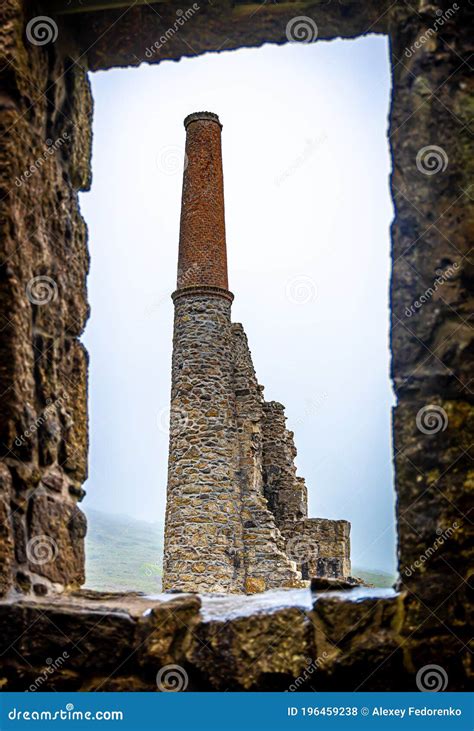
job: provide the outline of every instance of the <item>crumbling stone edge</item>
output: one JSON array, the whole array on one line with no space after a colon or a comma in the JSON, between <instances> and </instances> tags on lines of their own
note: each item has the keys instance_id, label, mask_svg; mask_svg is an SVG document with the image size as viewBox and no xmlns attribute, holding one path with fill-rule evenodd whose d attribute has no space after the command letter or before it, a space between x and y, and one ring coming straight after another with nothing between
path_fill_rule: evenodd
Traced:
<instances>
[{"instance_id":1,"label":"crumbling stone edge","mask_svg":"<svg viewBox=\"0 0 474 731\"><path fill-rule=\"evenodd\" d=\"M151 597L133 593L113 594L83 591L63 597L0 603L0 624L2 664L0 683L2 690L23 691L158 691L157 674L162 678L172 665L184 691L235 691L382 690L416 690L416 674L424 661L423 652L433 653L437 649L411 642L407 611L410 601L408 594L387 590L355 589L347 591L319 592L311 597L310 591L292 590L238 599L217 595L163 594ZM458 657L451 654L447 645L443 650L443 665L450 679L450 690L460 690Z\"/></svg>"}]
</instances>

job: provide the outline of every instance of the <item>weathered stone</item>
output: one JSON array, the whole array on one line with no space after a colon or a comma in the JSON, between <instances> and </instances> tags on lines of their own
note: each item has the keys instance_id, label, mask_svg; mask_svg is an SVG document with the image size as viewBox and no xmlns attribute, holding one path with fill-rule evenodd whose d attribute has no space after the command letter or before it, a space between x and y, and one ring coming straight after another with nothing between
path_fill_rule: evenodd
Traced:
<instances>
[{"instance_id":1,"label":"weathered stone","mask_svg":"<svg viewBox=\"0 0 474 731\"><path fill-rule=\"evenodd\" d=\"M78 587L84 580L84 546L83 542L86 532L86 522L84 514L75 505L61 502L49 495L36 494L31 498L29 539L27 546L27 552L28 564L30 571L46 578L53 582L65 584L72 587Z\"/></svg>"},{"instance_id":2,"label":"weathered stone","mask_svg":"<svg viewBox=\"0 0 474 731\"><path fill-rule=\"evenodd\" d=\"M0 8L0 131L2 142L0 173L0 237L1 241L0 294L0 445L13 479L13 491L10 503L2 501L1 510L8 513L1 525L10 526L15 522L16 549L14 561L4 561L10 539L2 536L0 552L3 563L0 573L2 587L12 586L15 574L26 575L25 546L29 538L29 514L24 509L31 492L52 469L67 468L80 482L85 479L87 455L87 401L84 358L81 372L78 340L88 315L85 282L89 264L85 225L79 213L77 191L88 186L90 181L91 99L86 71L70 38L68 50L62 44L65 36L54 49L29 42L25 30L26 19L24 5L18 0L10 0ZM67 576L54 575L58 589L69 581L78 586L83 577L83 568L78 560L67 568ZM49 481L48 489L59 494L59 483ZM69 494L65 501L74 504ZM68 521L68 509L62 518ZM22 579L22 591L28 585Z\"/></svg>"},{"instance_id":3,"label":"weathered stone","mask_svg":"<svg viewBox=\"0 0 474 731\"><path fill-rule=\"evenodd\" d=\"M250 594L257 593L265 591L266 589L265 579L262 577L247 577L245 581L245 593Z\"/></svg>"},{"instance_id":4,"label":"weathered stone","mask_svg":"<svg viewBox=\"0 0 474 731\"><path fill-rule=\"evenodd\" d=\"M0 463L0 596L6 595L13 582L14 550L14 542L13 525L10 511L11 489L11 475L6 465Z\"/></svg>"},{"instance_id":5,"label":"weathered stone","mask_svg":"<svg viewBox=\"0 0 474 731\"><path fill-rule=\"evenodd\" d=\"M312 592L324 591L345 590L353 589L362 583L361 580L351 579L352 580L343 579L339 579L328 577L318 577L311 579L310 587Z\"/></svg>"},{"instance_id":6,"label":"weathered stone","mask_svg":"<svg viewBox=\"0 0 474 731\"><path fill-rule=\"evenodd\" d=\"M125 690L156 690L156 674L161 666L175 662L183 662L184 642L189 643L193 627L199 617L200 599L193 596L161 596L155 600L134 594L100 594L92 592L82 592L64 599L39 598L15 604L0 602L0 634L2 638L0 650L3 656L2 668L6 683L2 689L25 690L37 676L47 657L55 659L66 653L67 659L55 673L48 677L41 690L68 689L96 691L114 688ZM25 634L20 629L23 625L30 628ZM22 658L27 656L29 660L25 664ZM130 686L125 688L126 678Z\"/></svg>"},{"instance_id":7,"label":"weathered stone","mask_svg":"<svg viewBox=\"0 0 474 731\"><path fill-rule=\"evenodd\" d=\"M473 265L469 251L472 225L472 156L469 64L462 62L471 55L472 3L464 3L426 43L418 41L443 12L445 18L449 3L358 1L308 4L302 11L317 23L320 40L384 32L390 36L393 87L389 137L393 159L392 189L395 214L392 233L391 332L392 374L397 396L394 431L401 584L408 591L391 621L379 624L381 617L372 605L366 622L344 592L341 602L319 607L322 629L315 628L316 646L324 648L324 634L335 657L328 667L315 650L300 676L287 679L298 689L355 689L414 690L417 669L427 664L441 663L449 678L447 690L466 690L472 685L472 665L466 649L473 623L469 587L472 524L468 520L473 480L469 459L472 439L471 328ZM77 190L90 184L91 103L86 70L173 59L219 49L285 42L286 24L296 15L293 4L265 3L260 9L240 3L204 5L198 15L159 49L149 49L176 18L177 3L161 4L159 16L149 4L58 19L59 37L54 47L29 44L25 36L25 5L19 0L8 0L0 6L0 127L2 146L0 161L0 236L2 252L0 272L0 445L13 478L13 498L1 507L20 513L26 531L26 506L35 472L45 473L43 462L67 453L57 440L59 418L61 442L71 428L79 450L85 451L85 382L82 378L77 409L54 411L44 430L32 430L48 403L62 396L59 374L67 343L79 337L87 315L85 280L88 264L85 227L78 210ZM75 643L86 635L84 664L73 670L64 665L47 686L59 690L152 690L156 674L133 666L133 623L124 605L114 611L104 599L85 605L57 603L50 619L69 631ZM21 603L0 606L2 640L20 650L24 660L11 647L2 658L1 688L22 691L37 678L53 646L62 653L65 641L47 618L52 608L41 601L36 612ZM227 671L231 687L253 687L273 690L284 685L285 666L276 655L248 675L239 666L239 643L228 645L232 618L221 643L216 635L212 643L222 671L216 682L221 688ZM15 574L21 591L31 591L31 580L11 561L9 515L2 533L3 586L11 586ZM179 651L174 660L184 663L196 690L214 689L211 653L187 665ZM24 292L31 278L39 275L51 277L58 286L58 298L44 305L32 304ZM430 404L445 410L449 424L439 435L416 432L416 414ZM416 163L419 151L432 144L442 148L441 168L432 176L422 173ZM70 136L42 168L21 182L20 178L44 152L46 139L58 140L64 131ZM454 534L420 567L415 565L440 534L458 521ZM68 466L79 487L87 456L68 454ZM431 295L438 268L445 273L456 263L456 273ZM291 650L297 656L309 647L294 638ZM256 610L248 629L257 632L262 610ZM96 648L100 648L101 666L93 678ZM20 465L29 464L29 476L20 479ZM214 450L213 436L223 430L218 424L207 441ZM428 291L421 309L413 305ZM34 624L40 612L46 613L42 624ZM229 648L235 651L235 664L229 661ZM201 393L202 400L213 406L210 396ZM234 635L246 639L243 626ZM342 639L344 650L333 648ZM284 628L292 638L292 625Z\"/></svg>"}]
</instances>

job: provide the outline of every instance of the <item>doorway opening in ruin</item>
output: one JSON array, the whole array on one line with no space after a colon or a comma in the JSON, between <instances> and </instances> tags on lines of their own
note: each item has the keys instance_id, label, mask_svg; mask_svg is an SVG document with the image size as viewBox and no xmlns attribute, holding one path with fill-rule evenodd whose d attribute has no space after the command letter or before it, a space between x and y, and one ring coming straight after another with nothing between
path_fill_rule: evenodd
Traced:
<instances>
[{"instance_id":1,"label":"doorway opening in ruin","mask_svg":"<svg viewBox=\"0 0 474 731\"><path fill-rule=\"evenodd\" d=\"M84 339L91 355L90 378L91 451L88 495L83 504L89 520L87 586L100 589L142 589L148 592L159 589L167 465L170 370L173 310L170 296L175 284L184 143L183 117L199 108L217 112L223 124L223 156L230 287L234 294L233 320L245 324L259 380L265 385L265 398L282 400L297 445L299 473L307 479L311 515L351 520L353 573L378 584L392 584L395 567L395 522L389 410L394 401L389 380L389 227L393 214L389 188L390 158L387 134L390 91L388 38L376 36L354 40L245 49L133 69L101 72L91 76L96 109L92 191L80 199L90 230L90 247L93 253L89 287L92 314Z\"/></svg>"}]
</instances>

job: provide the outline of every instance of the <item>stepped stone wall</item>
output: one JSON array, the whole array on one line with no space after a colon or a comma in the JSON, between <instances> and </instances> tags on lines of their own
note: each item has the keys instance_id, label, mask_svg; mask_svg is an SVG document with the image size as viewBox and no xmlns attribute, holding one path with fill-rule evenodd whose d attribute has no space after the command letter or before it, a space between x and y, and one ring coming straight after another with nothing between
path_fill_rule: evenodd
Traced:
<instances>
[{"instance_id":1,"label":"stepped stone wall","mask_svg":"<svg viewBox=\"0 0 474 731\"><path fill-rule=\"evenodd\" d=\"M350 575L349 537L350 523L307 518L306 487L303 478L296 477L294 435L286 429L283 405L264 401L262 386L258 384L246 335L241 324L231 324L231 299L216 293L212 295L190 289L175 296L168 493L166 519L163 588L190 591L252 593L280 587L306 586L304 580L315 576L346 577Z\"/></svg>"},{"instance_id":2,"label":"stepped stone wall","mask_svg":"<svg viewBox=\"0 0 474 731\"><path fill-rule=\"evenodd\" d=\"M239 457L237 479L241 487L242 505L242 515L244 531L244 554L246 574L244 589L250 593L283 586L289 587L302 585L300 572L296 563L285 553L285 540L278 528L274 514L270 509L263 490L264 410L263 387L258 384L246 336L242 324L232 324L234 347L234 387L237 436L237 446Z\"/></svg>"},{"instance_id":3,"label":"stepped stone wall","mask_svg":"<svg viewBox=\"0 0 474 731\"><path fill-rule=\"evenodd\" d=\"M331 520L319 518L307 518L295 527L295 534L296 552L301 544L305 551L302 558L302 572L305 578L312 577L325 577L332 578L349 577L351 573L350 542L350 523L345 520Z\"/></svg>"},{"instance_id":4,"label":"stepped stone wall","mask_svg":"<svg viewBox=\"0 0 474 731\"><path fill-rule=\"evenodd\" d=\"M286 419L283 405L274 401L264 403L264 412L263 431L264 435L263 464L264 493L270 507L276 518L278 526L287 539L293 537L295 525L307 516L307 489L304 479L296 476L295 460L297 453L292 432L286 429Z\"/></svg>"},{"instance_id":5,"label":"stepped stone wall","mask_svg":"<svg viewBox=\"0 0 474 731\"><path fill-rule=\"evenodd\" d=\"M264 435L262 464L263 468L264 494L275 517L278 527L285 538L287 552L297 563L304 579L323 576L334 578L349 577L351 573L350 550L350 523L345 520L333 520L318 518L308 519L307 487L304 478L296 475L295 459L297 452L294 441L294 434L286 428L286 419L283 405L277 402L264 402L264 414L263 431Z\"/></svg>"},{"instance_id":6,"label":"stepped stone wall","mask_svg":"<svg viewBox=\"0 0 474 731\"><path fill-rule=\"evenodd\" d=\"M257 383L243 327L230 322L230 300L219 295L189 293L175 298L175 316L172 381L168 494L165 527L165 542L163 588L215 592L253 592L283 586L303 586L297 565L285 554L285 540L263 493L263 475L262 471L264 402L261 387Z\"/></svg>"}]
</instances>

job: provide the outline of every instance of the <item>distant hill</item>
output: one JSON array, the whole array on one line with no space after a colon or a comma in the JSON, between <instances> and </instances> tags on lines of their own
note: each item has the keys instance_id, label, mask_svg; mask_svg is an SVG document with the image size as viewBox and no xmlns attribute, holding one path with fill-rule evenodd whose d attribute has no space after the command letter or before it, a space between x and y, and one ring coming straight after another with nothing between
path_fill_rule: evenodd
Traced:
<instances>
[{"instance_id":1,"label":"distant hill","mask_svg":"<svg viewBox=\"0 0 474 731\"><path fill-rule=\"evenodd\" d=\"M395 575L379 570L371 570L354 566L352 572L353 576L360 578L367 584L377 587L389 588L393 586L397 578Z\"/></svg>"},{"instance_id":2,"label":"distant hill","mask_svg":"<svg viewBox=\"0 0 474 731\"><path fill-rule=\"evenodd\" d=\"M163 525L159 523L152 523L141 521L121 515L109 514L91 509L87 510L88 530L86 541L86 588L98 590L111 590L116 591L131 590L155 593L161 591L161 578L163 547Z\"/></svg>"},{"instance_id":3,"label":"distant hill","mask_svg":"<svg viewBox=\"0 0 474 731\"><path fill-rule=\"evenodd\" d=\"M107 514L99 511L88 509L87 514L89 528L86 540L86 588L104 591L105 590L119 591L134 590L151 594L161 592L161 578L163 547L163 524L141 521L121 515ZM385 572L361 568L353 567L353 575L362 579L367 583L379 587L391 587L396 577Z\"/></svg>"}]
</instances>

